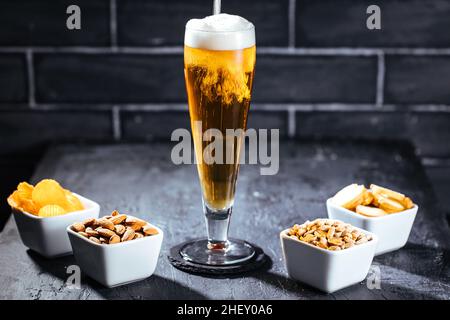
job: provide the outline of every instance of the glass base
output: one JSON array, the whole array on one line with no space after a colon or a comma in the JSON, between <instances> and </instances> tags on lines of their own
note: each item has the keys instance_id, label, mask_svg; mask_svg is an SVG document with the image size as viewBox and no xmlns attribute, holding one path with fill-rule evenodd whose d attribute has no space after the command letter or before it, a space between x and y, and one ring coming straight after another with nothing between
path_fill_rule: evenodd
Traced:
<instances>
[{"instance_id":1,"label":"glass base","mask_svg":"<svg viewBox=\"0 0 450 320\"><path fill-rule=\"evenodd\" d=\"M255 254L255 249L248 243L242 240L232 239L228 240L225 247L222 245L212 245L206 238L188 243L181 248L180 251L181 256L186 260L194 263L206 265L222 266L226 266L243 263L251 259Z\"/></svg>"}]
</instances>

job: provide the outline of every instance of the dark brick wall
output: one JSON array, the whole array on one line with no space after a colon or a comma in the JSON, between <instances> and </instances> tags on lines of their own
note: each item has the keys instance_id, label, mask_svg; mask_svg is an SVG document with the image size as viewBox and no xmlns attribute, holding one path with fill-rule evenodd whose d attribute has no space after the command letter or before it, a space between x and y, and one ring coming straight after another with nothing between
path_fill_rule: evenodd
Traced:
<instances>
[{"instance_id":1,"label":"dark brick wall","mask_svg":"<svg viewBox=\"0 0 450 320\"><path fill-rule=\"evenodd\" d=\"M124 111L121 118L122 122L123 139L127 141L162 139L170 139L172 133L175 129L182 128L190 129L189 114L186 106L185 110L145 112L146 111ZM259 129L280 129L280 137L285 138L288 136L287 127L288 118L285 112L277 111L272 111L254 110L249 118L248 124L248 128Z\"/></svg>"},{"instance_id":2,"label":"dark brick wall","mask_svg":"<svg viewBox=\"0 0 450 320\"><path fill-rule=\"evenodd\" d=\"M117 1L117 17L120 28L118 30L118 44L126 46L183 46L184 28L186 21L193 17L202 17L210 14L212 1L198 0L171 0L170 2L158 0L138 0L134 1ZM258 26L257 44L261 46L278 46L282 47L288 45L288 0L280 0L276 1L270 0L247 1L237 0L223 1L222 7L224 12L234 12L247 18Z\"/></svg>"},{"instance_id":3,"label":"dark brick wall","mask_svg":"<svg viewBox=\"0 0 450 320\"><path fill-rule=\"evenodd\" d=\"M36 153L47 144L53 142L78 140L89 141L105 141L110 140L113 132L110 112L104 111L79 111L75 112L54 110L50 111L34 110L23 110L17 111L2 112L0 116L0 135L1 143L0 156L11 153L16 154L26 151Z\"/></svg>"},{"instance_id":4,"label":"dark brick wall","mask_svg":"<svg viewBox=\"0 0 450 320\"><path fill-rule=\"evenodd\" d=\"M10 54L0 54L0 101L11 103L20 103L27 102L27 77L25 56L18 54Z\"/></svg>"},{"instance_id":5,"label":"dark brick wall","mask_svg":"<svg viewBox=\"0 0 450 320\"><path fill-rule=\"evenodd\" d=\"M105 0L0 0L0 20L1 24L0 33L0 46L75 46L79 45L94 46L108 46L110 43L110 0ZM66 8L73 3L79 5L82 10L82 18L83 28L75 32L70 32L65 28L66 22Z\"/></svg>"},{"instance_id":6,"label":"dark brick wall","mask_svg":"<svg viewBox=\"0 0 450 320\"><path fill-rule=\"evenodd\" d=\"M450 158L450 92L450 0L277 0L225 0L222 11L243 15L256 24L258 53L252 110L248 125L258 128L280 128L282 137L363 137L368 139L395 138L412 140L420 155L429 158ZM184 25L189 18L210 14L212 1L200 0L0 0L0 145L2 154L19 154L59 141L104 141L168 139L173 128L189 126L182 67ZM66 8L70 4L80 5L82 12L82 30L70 31L65 28ZM378 4L382 11L382 30L370 31L365 28L368 4Z\"/></svg>"},{"instance_id":7,"label":"dark brick wall","mask_svg":"<svg viewBox=\"0 0 450 320\"><path fill-rule=\"evenodd\" d=\"M178 55L159 55L97 54L37 54L35 58L36 86L36 102L41 103L95 103L166 103L186 101L182 61ZM60 81L66 78L70 81Z\"/></svg>"},{"instance_id":8,"label":"dark brick wall","mask_svg":"<svg viewBox=\"0 0 450 320\"><path fill-rule=\"evenodd\" d=\"M387 103L400 104L409 104L413 103L422 104L430 103L437 104L450 104L450 93L449 91L450 81L449 77L450 73L450 56L435 56L431 57L425 56L417 56L399 55L397 56L388 56L386 60L386 67L388 71L386 75L386 82L385 100Z\"/></svg>"},{"instance_id":9,"label":"dark brick wall","mask_svg":"<svg viewBox=\"0 0 450 320\"><path fill-rule=\"evenodd\" d=\"M372 111L364 112L354 110L347 112L336 112L324 111L312 112L298 112L296 122L296 136L301 137L323 137L347 139L355 138L359 139L374 140L382 139L389 140L394 139L411 140L416 142L416 152L422 156L428 156L431 154L438 157L447 157L448 153L448 144L450 120L450 113L443 113L439 115L432 113L420 113L396 111L392 112L376 112Z\"/></svg>"},{"instance_id":10,"label":"dark brick wall","mask_svg":"<svg viewBox=\"0 0 450 320\"><path fill-rule=\"evenodd\" d=\"M450 34L444 30L450 30L450 2L446 0L321 0L297 0L296 13L296 45L301 46L324 47L440 47L448 48L450 44ZM368 32L362 13L366 12L366 8L374 3L382 9L382 31Z\"/></svg>"},{"instance_id":11,"label":"dark brick wall","mask_svg":"<svg viewBox=\"0 0 450 320\"><path fill-rule=\"evenodd\" d=\"M290 103L330 103L334 102L355 103L376 103L376 88L377 64L376 57L328 56L307 56L265 55L258 58L254 86L253 102Z\"/></svg>"}]
</instances>

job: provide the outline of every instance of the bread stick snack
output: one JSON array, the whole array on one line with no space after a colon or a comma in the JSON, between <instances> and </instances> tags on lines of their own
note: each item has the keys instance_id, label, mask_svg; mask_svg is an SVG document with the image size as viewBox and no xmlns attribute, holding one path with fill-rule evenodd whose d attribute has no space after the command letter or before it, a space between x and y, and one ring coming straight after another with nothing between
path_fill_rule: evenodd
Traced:
<instances>
[{"instance_id":1,"label":"bread stick snack","mask_svg":"<svg viewBox=\"0 0 450 320\"><path fill-rule=\"evenodd\" d=\"M333 202L337 205L341 206L347 209L352 210L364 201L365 189L363 185L352 184L347 186L338 192L333 198Z\"/></svg>"},{"instance_id":2,"label":"bread stick snack","mask_svg":"<svg viewBox=\"0 0 450 320\"><path fill-rule=\"evenodd\" d=\"M374 207L362 205L358 205L356 208L355 212L368 217L377 217L387 215L388 213L382 209Z\"/></svg>"},{"instance_id":3,"label":"bread stick snack","mask_svg":"<svg viewBox=\"0 0 450 320\"><path fill-rule=\"evenodd\" d=\"M345 187L337 193L332 199L333 203L367 217L379 217L411 209L414 205L413 201L408 197L401 193L388 188L373 184L370 185L370 189L366 189L364 185L352 184Z\"/></svg>"}]
</instances>

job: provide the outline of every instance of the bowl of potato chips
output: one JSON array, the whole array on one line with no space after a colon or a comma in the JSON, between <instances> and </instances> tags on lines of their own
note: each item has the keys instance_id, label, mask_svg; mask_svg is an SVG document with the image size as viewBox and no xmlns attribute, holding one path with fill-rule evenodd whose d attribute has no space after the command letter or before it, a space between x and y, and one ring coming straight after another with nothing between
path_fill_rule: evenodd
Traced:
<instances>
[{"instance_id":1,"label":"bowl of potato chips","mask_svg":"<svg viewBox=\"0 0 450 320\"><path fill-rule=\"evenodd\" d=\"M25 246L38 253L46 257L52 257L72 254L72 249L67 235L66 228L74 222L90 218L97 218L101 207L95 202L63 188L57 181L50 179L44 179L34 186L26 182L19 183L16 190L9 196L7 200L12 209L13 215L22 241Z\"/></svg>"},{"instance_id":2,"label":"bowl of potato chips","mask_svg":"<svg viewBox=\"0 0 450 320\"><path fill-rule=\"evenodd\" d=\"M332 198L328 199L326 204L329 218L340 220L378 235L379 239L375 254L378 255L393 251L401 248L406 244L418 210L418 205L413 202L409 197L399 192L388 188L373 184L367 189L364 185L352 184L338 191Z\"/></svg>"}]
</instances>

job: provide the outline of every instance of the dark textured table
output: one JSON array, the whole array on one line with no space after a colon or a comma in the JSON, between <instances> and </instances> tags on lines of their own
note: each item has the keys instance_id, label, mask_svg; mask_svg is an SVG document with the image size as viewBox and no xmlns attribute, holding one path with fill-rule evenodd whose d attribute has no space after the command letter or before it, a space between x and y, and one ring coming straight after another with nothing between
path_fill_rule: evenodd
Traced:
<instances>
[{"instance_id":1,"label":"dark textured table","mask_svg":"<svg viewBox=\"0 0 450 320\"><path fill-rule=\"evenodd\" d=\"M262 247L270 257L271 263L261 270L228 278L202 277L181 272L170 265L167 256L170 247L187 239L205 235L205 229L201 206L199 183L194 165L175 166L170 160L171 144L125 145L64 145L51 148L34 174L34 182L47 177L53 177L76 192L95 200L102 206L102 213L106 214L115 209L147 219L161 227L166 233L155 275L143 281L109 290L83 275L81 289L70 289L65 285L66 267L76 263L72 256L49 260L25 248L19 238L14 221L10 219L0 237L0 298L41 299L318 299L416 299L430 298L450 299L450 281L449 228L442 213L437 210L434 195L419 162L408 145L388 143L340 142L320 142L284 142L280 148L280 172L274 176L260 176L258 165L244 165L241 169L231 227L231 236L247 239ZM278 235L281 230L293 224L318 217L326 217L325 200L340 188L352 182L368 184L372 182L398 189L409 195L421 206L407 245L400 250L375 258L371 274L381 277L380 289L369 289L365 281L332 294L325 294L288 278L282 260Z\"/></svg>"}]
</instances>

